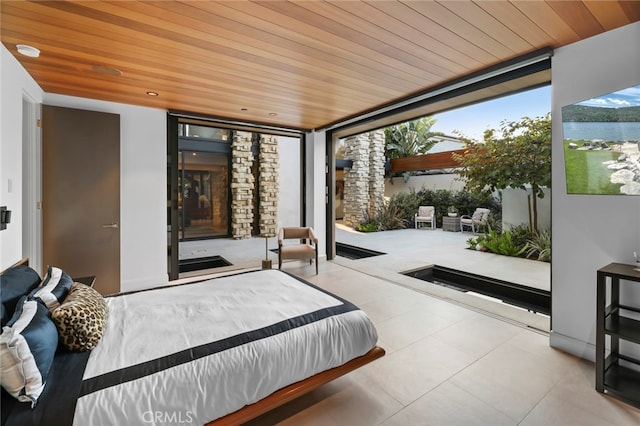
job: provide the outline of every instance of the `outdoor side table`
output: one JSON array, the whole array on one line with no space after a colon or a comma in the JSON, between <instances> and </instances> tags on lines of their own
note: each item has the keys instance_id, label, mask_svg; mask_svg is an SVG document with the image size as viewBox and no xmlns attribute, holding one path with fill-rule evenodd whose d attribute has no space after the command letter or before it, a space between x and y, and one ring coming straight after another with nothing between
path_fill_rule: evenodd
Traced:
<instances>
[{"instance_id":1,"label":"outdoor side table","mask_svg":"<svg viewBox=\"0 0 640 426\"><path fill-rule=\"evenodd\" d=\"M460 232L461 230L461 225L460 218L459 216L453 217L447 216L443 216L442 220L443 224L443 230L445 231Z\"/></svg>"}]
</instances>

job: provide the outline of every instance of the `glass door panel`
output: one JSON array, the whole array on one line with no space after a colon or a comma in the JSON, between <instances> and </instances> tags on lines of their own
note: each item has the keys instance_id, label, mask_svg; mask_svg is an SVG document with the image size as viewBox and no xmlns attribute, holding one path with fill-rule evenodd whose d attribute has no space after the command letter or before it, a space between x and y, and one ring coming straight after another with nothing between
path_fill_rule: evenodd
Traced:
<instances>
[{"instance_id":1,"label":"glass door panel","mask_svg":"<svg viewBox=\"0 0 640 426\"><path fill-rule=\"evenodd\" d=\"M180 240L229 236L228 190L229 186L228 181L229 167L227 154L192 151L181 151L179 167L179 189L178 204L180 223Z\"/></svg>"}]
</instances>

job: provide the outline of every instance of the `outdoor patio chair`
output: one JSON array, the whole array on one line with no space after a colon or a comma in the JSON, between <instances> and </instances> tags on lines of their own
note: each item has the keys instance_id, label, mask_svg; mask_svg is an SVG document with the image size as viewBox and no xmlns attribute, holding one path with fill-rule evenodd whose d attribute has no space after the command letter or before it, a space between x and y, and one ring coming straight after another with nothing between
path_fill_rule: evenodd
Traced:
<instances>
[{"instance_id":1,"label":"outdoor patio chair","mask_svg":"<svg viewBox=\"0 0 640 426\"><path fill-rule=\"evenodd\" d=\"M436 229L435 206L420 206L418 211L414 217L415 230L420 228L419 224L424 223L430 224L432 229Z\"/></svg>"},{"instance_id":2,"label":"outdoor patio chair","mask_svg":"<svg viewBox=\"0 0 640 426\"><path fill-rule=\"evenodd\" d=\"M312 264L314 257L316 265L316 274L318 274L318 239L314 231L311 227L283 227L279 229L278 238L278 268L281 269L283 260L288 259L295 259L304 260L309 259L309 264ZM294 239L299 241L295 243L288 243L284 240L292 240Z\"/></svg>"},{"instance_id":3,"label":"outdoor patio chair","mask_svg":"<svg viewBox=\"0 0 640 426\"><path fill-rule=\"evenodd\" d=\"M472 216L466 215L462 215L460 219L461 225L461 230L464 231L464 227L470 227L472 232L475 233L483 226L486 226L490 210L486 208L476 208Z\"/></svg>"}]
</instances>

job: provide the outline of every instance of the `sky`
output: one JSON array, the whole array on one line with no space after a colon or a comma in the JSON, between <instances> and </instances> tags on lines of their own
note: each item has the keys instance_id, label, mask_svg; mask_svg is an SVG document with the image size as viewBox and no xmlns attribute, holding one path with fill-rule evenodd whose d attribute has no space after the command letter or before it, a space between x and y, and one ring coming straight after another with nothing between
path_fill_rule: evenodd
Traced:
<instances>
[{"instance_id":1,"label":"sky","mask_svg":"<svg viewBox=\"0 0 640 426\"><path fill-rule=\"evenodd\" d=\"M623 107L640 106L640 85L614 92L577 103L580 105L598 107L616 108Z\"/></svg>"},{"instance_id":2,"label":"sky","mask_svg":"<svg viewBox=\"0 0 640 426\"><path fill-rule=\"evenodd\" d=\"M540 88L457 109L434 115L438 122L430 130L442 132L448 135L455 136L454 131L458 131L465 136L478 141L482 141L484 131L491 128L498 129L501 121L518 121L524 117L534 118L543 116L551 111L551 85ZM640 101L640 86L636 86L636 100Z\"/></svg>"}]
</instances>

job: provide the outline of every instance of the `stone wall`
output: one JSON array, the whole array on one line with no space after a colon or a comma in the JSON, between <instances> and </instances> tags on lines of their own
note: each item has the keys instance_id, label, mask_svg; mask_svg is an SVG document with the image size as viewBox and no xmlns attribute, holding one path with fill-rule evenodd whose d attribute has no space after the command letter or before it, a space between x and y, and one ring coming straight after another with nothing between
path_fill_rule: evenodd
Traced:
<instances>
[{"instance_id":1,"label":"stone wall","mask_svg":"<svg viewBox=\"0 0 640 426\"><path fill-rule=\"evenodd\" d=\"M252 173L252 167L254 159L251 151L252 141L252 132L235 131L232 145L232 168L231 191L232 196L231 205L231 209L232 215L231 219L232 237L235 239L241 239L250 238L252 233L253 211L252 203L254 187L254 177Z\"/></svg>"},{"instance_id":2,"label":"stone wall","mask_svg":"<svg viewBox=\"0 0 640 426\"><path fill-rule=\"evenodd\" d=\"M275 236L277 231L278 199L279 189L278 176L279 166L278 137L273 135L261 135L260 143L259 162L259 212L260 218L259 222L260 230L260 234L264 236Z\"/></svg>"},{"instance_id":3,"label":"stone wall","mask_svg":"<svg viewBox=\"0 0 640 426\"><path fill-rule=\"evenodd\" d=\"M344 220L347 225L355 228L369 216L374 215L382 206L384 202L384 148L385 142L383 130L360 134L345 139L345 159L353 161L352 168L344 168Z\"/></svg>"}]
</instances>

